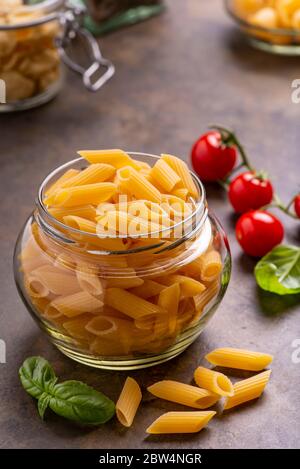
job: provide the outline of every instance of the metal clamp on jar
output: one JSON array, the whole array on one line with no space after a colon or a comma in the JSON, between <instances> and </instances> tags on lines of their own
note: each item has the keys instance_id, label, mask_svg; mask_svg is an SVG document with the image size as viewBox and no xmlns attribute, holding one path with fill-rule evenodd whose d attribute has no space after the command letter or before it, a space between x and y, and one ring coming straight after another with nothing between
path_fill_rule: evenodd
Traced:
<instances>
[{"instance_id":1,"label":"metal clamp on jar","mask_svg":"<svg viewBox=\"0 0 300 469\"><path fill-rule=\"evenodd\" d=\"M81 75L85 87L90 91L97 91L112 77L115 71L114 65L102 56L99 46L93 35L81 26L85 9L63 0L42 0L37 4L31 5L23 4L21 0L12 0L8 7L6 2L0 1L0 88L2 92L0 98L0 112L7 112L27 109L38 106L52 99L60 90L63 84L61 60L72 70ZM72 58L70 52L78 41L87 49L87 66L82 65Z\"/></svg>"}]
</instances>

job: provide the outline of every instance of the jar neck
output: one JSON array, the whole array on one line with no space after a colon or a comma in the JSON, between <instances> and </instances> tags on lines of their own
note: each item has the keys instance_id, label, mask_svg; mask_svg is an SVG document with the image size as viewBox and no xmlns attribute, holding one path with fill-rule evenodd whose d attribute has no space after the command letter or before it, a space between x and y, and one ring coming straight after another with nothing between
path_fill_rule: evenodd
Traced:
<instances>
[{"instance_id":1,"label":"jar neck","mask_svg":"<svg viewBox=\"0 0 300 469\"><path fill-rule=\"evenodd\" d=\"M35 220L42 234L62 249L69 250L75 250L87 255L91 255L95 258L102 259L106 256L129 259L138 256L142 260L149 257L149 263L153 263L153 255L157 258L175 258L180 260L182 255L186 255L186 250L195 243L199 243L192 249L198 249L198 245L203 243L198 240L209 236L208 210L206 200L204 187L198 178L192 173L198 195L194 200L190 199L188 215L183 218L169 227L164 227L160 230L143 236L128 234L117 235L85 232L65 224L50 213L51 211L44 203L45 194L53 184L58 179L69 169L83 170L89 164L82 158L78 158L54 170L42 183L38 193L34 215ZM146 162L153 166L159 157L154 155L132 152L127 152L131 157L141 162Z\"/></svg>"}]
</instances>

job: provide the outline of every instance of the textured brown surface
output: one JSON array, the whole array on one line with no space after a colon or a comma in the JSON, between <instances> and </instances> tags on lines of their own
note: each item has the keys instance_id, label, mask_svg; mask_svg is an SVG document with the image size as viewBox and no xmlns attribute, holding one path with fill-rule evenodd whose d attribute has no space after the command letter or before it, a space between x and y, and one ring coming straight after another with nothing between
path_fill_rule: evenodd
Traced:
<instances>
[{"instance_id":1,"label":"textured brown surface","mask_svg":"<svg viewBox=\"0 0 300 469\"><path fill-rule=\"evenodd\" d=\"M170 152L187 157L193 140L212 122L219 122L235 127L245 141L256 165L269 171L283 198L287 200L299 186L299 127L300 105L292 104L290 96L292 79L299 78L299 59L271 56L253 50L245 44L223 12L219 0L172 0L165 14L146 23L121 31L102 39L103 52L117 65L117 76L97 95L84 91L77 77L69 75L64 90L57 99L45 107L21 114L0 116L1 174L1 208L0 337L7 342L7 364L0 364L0 446L6 448L58 447L67 448L183 448L299 447L300 433L300 366L292 363L292 340L300 338L299 315L295 298L281 299L258 292L252 274L254 262L240 253L233 233L234 218L221 190L214 187L208 187L209 202L228 231L234 258L232 281L223 303L202 336L180 357L164 365L132 374L144 386L164 377L190 381L193 370L207 351L222 345L243 347L271 352L275 355L272 378L265 394L259 401L215 418L207 429L196 435L147 437L143 430L165 410L180 409L176 405L153 399L145 393L145 400L132 429L124 429L114 420L99 429L81 430L49 413L44 424L38 417L35 403L20 387L16 371L26 356L39 353L52 362L57 373L63 378L84 380L116 399L127 373L102 372L79 365L62 356L39 331L19 299L13 282L12 269L12 256L15 240L26 216L30 213L39 183L50 170L73 157L78 148L116 147L151 152ZM288 224L289 241L299 243L299 224L292 222Z\"/></svg>"}]
</instances>

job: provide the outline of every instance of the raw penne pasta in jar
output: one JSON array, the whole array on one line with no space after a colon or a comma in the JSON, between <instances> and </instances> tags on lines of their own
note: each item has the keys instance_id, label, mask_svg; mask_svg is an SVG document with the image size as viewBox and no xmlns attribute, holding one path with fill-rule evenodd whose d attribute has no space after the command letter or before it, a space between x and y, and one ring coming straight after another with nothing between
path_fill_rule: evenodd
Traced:
<instances>
[{"instance_id":1,"label":"raw penne pasta in jar","mask_svg":"<svg viewBox=\"0 0 300 469\"><path fill-rule=\"evenodd\" d=\"M140 367L156 363L181 352L200 334L226 290L230 271L230 260L226 237L216 219L208 214L204 188L182 159L167 154L157 157L114 149L110 150L81 150L79 158L55 170L45 180L40 188L36 210L28 222L16 252L18 279L25 300L53 341L63 352L80 361L97 366L120 367ZM201 398L206 403L217 399L215 388L207 391L192 387L182 390L186 402L188 390L195 392L195 407L199 409Z\"/></svg>"}]
</instances>

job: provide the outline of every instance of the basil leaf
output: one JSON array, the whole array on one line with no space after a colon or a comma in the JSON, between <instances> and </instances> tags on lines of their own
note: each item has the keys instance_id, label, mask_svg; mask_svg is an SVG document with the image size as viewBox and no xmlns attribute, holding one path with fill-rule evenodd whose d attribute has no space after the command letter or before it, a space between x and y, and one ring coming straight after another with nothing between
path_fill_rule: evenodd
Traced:
<instances>
[{"instance_id":1,"label":"basil leaf","mask_svg":"<svg viewBox=\"0 0 300 469\"><path fill-rule=\"evenodd\" d=\"M106 422L112 418L115 412L115 406L113 402L103 394L83 383L79 381L67 381L56 385L57 378L50 364L43 357L31 357L25 360L19 371L20 380L24 388L30 395L38 400L38 408L39 414L42 419L48 406L57 414L68 419L82 424L93 425L98 425Z\"/></svg>"},{"instance_id":2,"label":"basil leaf","mask_svg":"<svg viewBox=\"0 0 300 469\"><path fill-rule=\"evenodd\" d=\"M103 394L95 390L86 384L79 381L66 381L66 382L56 385L52 396L49 403L49 407L57 414L70 420L76 421L84 424L97 425L105 423L112 418L115 412L115 406L113 402Z\"/></svg>"},{"instance_id":3,"label":"basil leaf","mask_svg":"<svg viewBox=\"0 0 300 469\"><path fill-rule=\"evenodd\" d=\"M25 390L34 398L38 399L42 396L44 392L48 392L56 383L57 379L53 370L51 366L48 361L41 357L31 357L26 359L23 364L19 371L19 376L22 384Z\"/></svg>"},{"instance_id":4,"label":"basil leaf","mask_svg":"<svg viewBox=\"0 0 300 469\"><path fill-rule=\"evenodd\" d=\"M262 289L281 295L300 293L300 248L293 246L288 246L282 245L276 247L258 262L255 268L255 275L257 283Z\"/></svg>"},{"instance_id":5,"label":"basil leaf","mask_svg":"<svg viewBox=\"0 0 300 469\"><path fill-rule=\"evenodd\" d=\"M40 397L38 401L38 411L41 418L42 419L44 419L44 415L47 408L49 404L49 402L51 398L47 393L43 393Z\"/></svg>"}]
</instances>

